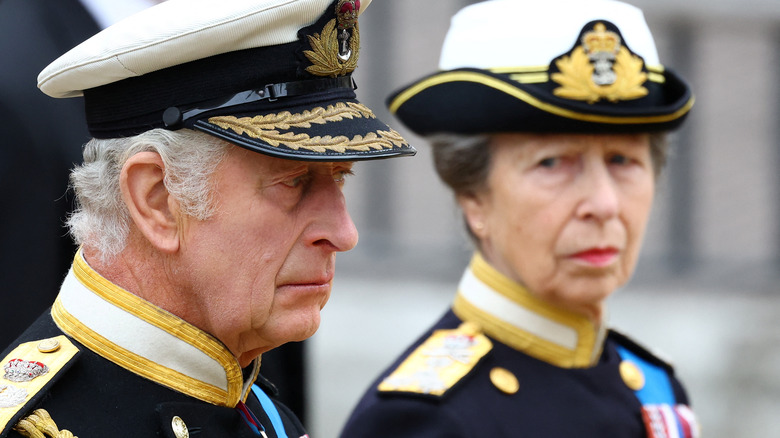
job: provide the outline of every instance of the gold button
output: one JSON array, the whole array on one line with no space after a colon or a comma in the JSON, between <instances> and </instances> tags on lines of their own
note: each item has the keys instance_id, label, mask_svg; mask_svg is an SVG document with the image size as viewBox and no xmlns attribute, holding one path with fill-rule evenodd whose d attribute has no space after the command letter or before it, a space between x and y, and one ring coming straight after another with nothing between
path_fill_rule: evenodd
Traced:
<instances>
[{"instance_id":1,"label":"gold button","mask_svg":"<svg viewBox=\"0 0 780 438\"><path fill-rule=\"evenodd\" d=\"M54 338L50 338L41 341L38 343L37 348L41 353L49 353L57 351L60 347L60 344L58 340Z\"/></svg>"},{"instance_id":2,"label":"gold button","mask_svg":"<svg viewBox=\"0 0 780 438\"><path fill-rule=\"evenodd\" d=\"M519 389L519 382L513 373L506 369L499 367L495 367L490 372L490 379L496 388L507 394L515 394Z\"/></svg>"},{"instance_id":3,"label":"gold button","mask_svg":"<svg viewBox=\"0 0 780 438\"><path fill-rule=\"evenodd\" d=\"M188 429L184 421L178 416L173 416L171 423L172 429L176 438L189 438L189 434Z\"/></svg>"},{"instance_id":4,"label":"gold button","mask_svg":"<svg viewBox=\"0 0 780 438\"><path fill-rule=\"evenodd\" d=\"M481 333L481 329L478 324L468 321L461 323L457 329L467 336L475 336Z\"/></svg>"},{"instance_id":5,"label":"gold button","mask_svg":"<svg viewBox=\"0 0 780 438\"><path fill-rule=\"evenodd\" d=\"M622 378L626 385L632 390L637 391L643 388L645 384L645 379L642 371L632 362L624 359L619 366L619 371Z\"/></svg>"}]
</instances>

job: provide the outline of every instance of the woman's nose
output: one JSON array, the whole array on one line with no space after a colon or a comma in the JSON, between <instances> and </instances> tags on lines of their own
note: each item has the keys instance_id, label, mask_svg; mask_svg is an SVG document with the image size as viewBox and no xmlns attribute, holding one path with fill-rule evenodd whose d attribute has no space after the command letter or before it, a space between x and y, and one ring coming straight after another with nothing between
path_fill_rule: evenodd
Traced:
<instances>
[{"instance_id":1,"label":"woman's nose","mask_svg":"<svg viewBox=\"0 0 780 438\"><path fill-rule=\"evenodd\" d=\"M600 221L605 221L614 217L619 213L620 205L619 191L617 186L618 182L612 177L606 163L593 163L585 167L584 171L579 182L582 197L577 209L577 216L584 219L592 219Z\"/></svg>"}]
</instances>

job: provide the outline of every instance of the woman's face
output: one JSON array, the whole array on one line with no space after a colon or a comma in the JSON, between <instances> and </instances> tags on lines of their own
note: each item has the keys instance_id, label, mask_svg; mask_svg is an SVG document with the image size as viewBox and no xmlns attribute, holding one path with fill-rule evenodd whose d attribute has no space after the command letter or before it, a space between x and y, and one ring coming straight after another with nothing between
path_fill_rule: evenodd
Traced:
<instances>
[{"instance_id":1,"label":"woman's face","mask_svg":"<svg viewBox=\"0 0 780 438\"><path fill-rule=\"evenodd\" d=\"M552 304L600 320L603 301L617 288L625 284L632 274L639 252L654 195L654 175L648 135L503 134L491 138L491 166L485 191L473 196L464 196L459 199L470 227L479 240L484 258L503 274L526 286L531 293Z\"/></svg>"}]
</instances>

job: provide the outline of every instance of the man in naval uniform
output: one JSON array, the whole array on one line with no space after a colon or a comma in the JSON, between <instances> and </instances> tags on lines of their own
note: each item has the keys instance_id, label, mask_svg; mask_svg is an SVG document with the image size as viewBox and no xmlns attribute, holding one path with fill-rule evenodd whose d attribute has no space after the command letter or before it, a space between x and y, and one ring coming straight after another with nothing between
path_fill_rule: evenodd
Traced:
<instances>
[{"instance_id":1,"label":"man in naval uniform","mask_svg":"<svg viewBox=\"0 0 780 438\"><path fill-rule=\"evenodd\" d=\"M303 340L317 331L320 310L330 295L336 253L353 248L358 235L346 209L342 189L355 161L409 155L416 151L355 98L352 76L359 53L358 16L370 2L354 0L246 0L230 2L170 0L111 26L54 61L39 75L39 88L52 97L84 96L87 123L93 139L85 146L84 161L71 175L79 207L67 223L80 249L52 307L3 352L0 376L0 437L130 436L301 437L307 434L290 410L272 399L275 387L260 376L261 354L286 342Z\"/></svg>"}]
</instances>

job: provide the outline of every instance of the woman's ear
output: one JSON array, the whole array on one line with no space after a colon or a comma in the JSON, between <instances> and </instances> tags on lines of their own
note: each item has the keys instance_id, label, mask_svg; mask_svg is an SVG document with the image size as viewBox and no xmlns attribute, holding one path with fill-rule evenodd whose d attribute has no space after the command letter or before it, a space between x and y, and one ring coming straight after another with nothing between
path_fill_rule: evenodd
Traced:
<instances>
[{"instance_id":1,"label":"woman's ear","mask_svg":"<svg viewBox=\"0 0 780 438\"><path fill-rule=\"evenodd\" d=\"M131 219L139 231L153 247L165 253L175 253L179 248L179 212L178 203L169 193L164 183L165 166L159 154L155 152L146 151L135 154L127 160L122 169L120 177L120 187L122 198L128 209Z\"/></svg>"},{"instance_id":2,"label":"woman's ear","mask_svg":"<svg viewBox=\"0 0 780 438\"><path fill-rule=\"evenodd\" d=\"M485 239L487 232L486 200L483 195L477 194L470 194L466 195L458 195L457 201L464 215L466 221L472 233L481 240Z\"/></svg>"}]
</instances>

